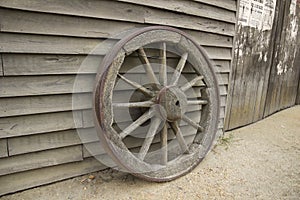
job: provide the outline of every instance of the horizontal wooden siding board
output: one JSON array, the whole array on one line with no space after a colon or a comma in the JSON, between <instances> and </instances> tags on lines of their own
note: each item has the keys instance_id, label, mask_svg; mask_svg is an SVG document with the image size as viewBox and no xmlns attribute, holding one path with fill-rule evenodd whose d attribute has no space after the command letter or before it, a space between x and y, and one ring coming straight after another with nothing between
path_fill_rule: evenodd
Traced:
<instances>
[{"instance_id":1,"label":"horizontal wooden siding board","mask_svg":"<svg viewBox=\"0 0 300 200\"><path fill-rule=\"evenodd\" d=\"M227 91L230 68L232 42L234 34L235 13L237 1L229 0L197 0L191 1L171 0L167 3L163 1L155 0L150 3L145 0L96 1L92 0L75 0L71 2L67 1L53 0L46 1L34 0L21 1L13 0L1 0L0 5L0 24L1 28L0 39L0 52L2 56L0 60L0 76L6 75L0 78L0 111L0 155L0 162L5 161L5 165L0 166L0 194L5 194L95 171L106 168L93 158L84 159L81 163L82 156L88 157L92 156L81 145L99 140L93 128L93 119L86 117L91 107L91 102L94 76L104 56L117 40L109 40L94 56L89 62L84 62L86 55L107 38L114 36L122 31L153 25L166 25L176 27L193 36L196 41L204 47L215 64L216 71L219 75L221 96L221 108L218 135L222 135L223 131ZM77 73L82 74L78 85L77 90L73 90L74 82ZM73 91L82 102L76 98L77 104L72 105L72 95ZM103 150L99 158L108 159ZM117 92L129 92L126 87ZM189 78L192 72L184 71ZM75 114L70 111L76 109ZM75 123L80 130L76 130ZM24 165L17 165L18 161ZM135 76L140 76L137 71Z\"/></svg>"},{"instance_id":2,"label":"horizontal wooden siding board","mask_svg":"<svg viewBox=\"0 0 300 200\"><path fill-rule=\"evenodd\" d=\"M146 24L140 24L128 22L123 22L111 20L95 19L86 17L68 16L59 14L43 13L2 8L0 8L0 18L1 30L2 32L21 33L26 33L48 35L67 36L91 38L122 38L121 32L132 30L147 26ZM227 47L232 47L232 37L223 35L185 29L184 31L189 34L192 35L197 42L202 45L222 46ZM47 23L43 22L47 21Z\"/></svg>"},{"instance_id":3,"label":"horizontal wooden siding board","mask_svg":"<svg viewBox=\"0 0 300 200\"><path fill-rule=\"evenodd\" d=\"M14 155L18 155L28 153L41 151L58 148L76 145L81 144L81 141L78 135L76 130L69 130L65 131L59 131L55 132L24 136L18 137L8 138L8 149L11 156Z\"/></svg>"},{"instance_id":4,"label":"horizontal wooden siding board","mask_svg":"<svg viewBox=\"0 0 300 200\"><path fill-rule=\"evenodd\" d=\"M106 40L105 43L103 39L80 38L57 36L52 36L38 35L26 34L4 33L0 33L0 52L11 53L27 53L50 54L87 54L92 53L92 51L96 46L102 44L101 48L96 49L99 51L93 53L99 55L105 55L109 50L117 41L115 40Z\"/></svg>"},{"instance_id":5,"label":"horizontal wooden siding board","mask_svg":"<svg viewBox=\"0 0 300 200\"><path fill-rule=\"evenodd\" d=\"M93 158L89 158L82 161L43 168L39 169L32 170L24 172L18 173L2 176L0 176L0 181L1 185L0 190L0 196L6 194L26 189L58 181L77 176L105 169L107 167L102 164L97 160Z\"/></svg>"},{"instance_id":6,"label":"horizontal wooden siding board","mask_svg":"<svg viewBox=\"0 0 300 200\"><path fill-rule=\"evenodd\" d=\"M23 116L13 117L0 118L0 138L5 138L18 136L22 136L48 132L72 129L76 128L76 125L78 128L82 127L82 122L81 111L76 111L72 112L68 111L68 112L53 113L45 114L40 114ZM78 117L73 117L73 115L76 116Z\"/></svg>"},{"instance_id":7,"label":"horizontal wooden siding board","mask_svg":"<svg viewBox=\"0 0 300 200\"><path fill-rule=\"evenodd\" d=\"M92 56L86 57L86 55L61 55L51 54L47 55L31 54L3 54L3 63L5 71L5 76L30 75L34 75L67 74L92 74L96 73L99 67L102 60L103 60L103 56ZM230 73L230 60L212 60L215 66L215 72ZM135 61L134 63L141 62L139 61Z\"/></svg>"},{"instance_id":8,"label":"horizontal wooden siding board","mask_svg":"<svg viewBox=\"0 0 300 200\"><path fill-rule=\"evenodd\" d=\"M0 139L0 158L8 157L8 150L7 143L7 139Z\"/></svg>"},{"instance_id":9,"label":"horizontal wooden siding board","mask_svg":"<svg viewBox=\"0 0 300 200\"><path fill-rule=\"evenodd\" d=\"M118 41L116 40L90 39L84 38L76 38L60 36L50 36L40 35L24 34L4 33L0 33L0 51L3 53L21 53L50 54L54 54L89 55L87 54L94 55L106 55L109 51L114 45ZM208 54L210 59L231 60L231 48L214 47L208 46L204 46L204 48ZM3 61L8 62L5 57ZM4 69L5 67L6 63L4 63ZM97 46L97 50L93 50L96 48ZM48 60L49 63L52 60Z\"/></svg>"},{"instance_id":10,"label":"horizontal wooden siding board","mask_svg":"<svg viewBox=\"0 0 300 200\"><path fill-rule=\"evenodd\" d=\"M124 31L142 27L146 25L136 23L115 21L113 20L100 19L85 17L63 15L59 14L45 13L17 10L14 9L0 8L0 14L1 20L0 20L2 32L25 33L39 34L48 35L58 35L73 36L91 38L108 38L116 36Z\"/></svg>"},{"instance_id":11,"label":"horizontal wooden siding board","mask_svg":"<svg viewBox=\"0 0 300 200\"><path fill-rule=\"evenodd\" d=\"M1 53L0 55L0 77L4 75L3 64L3 58Z\"/></svg>"},{"instance_id":12,"label":"horizontal wooden siding board","mask_svg":"<svg viewBox=\"0 0 300 200\"><path fill-rule=\"evenodd\" d=\"M85 93L81 94L77 94L53 95L20 97L16 98L14 97L0 98L0 117L6 117L27 115L47 113L68 111L77 110L83 110L92 108L92 93ZM221 105L224 106L226 105L227 86L220 86L221 101ZM127 94L123 94L128 92L124 91L119 94L117 98L121 100L119 102L126 101ZM120 98L123 97L123 100Z\"/></svg>"},{"instance_id":13,"label":"horizontal wooden siding board","mask_svg":"<svg viewBox=\"0 0 300 200\"><path fill-rule=\"evenodd\" d=\"M88 92L92 92L94 83L95 75L83 75L79 76L67 75L61 75L59 76L38 76L30 77L32 76L9 77L5 77L0 80L0 85L2 86L0 89L0 97L8 97L25 96L40 95L59 94L82 93ZM141 84L149 83L147 82L146 74L140 74L138 78L136 75L138 74L127 74L126 77ZM218 76L220 85L227 85L228 83L229 74L225 73L222 73ZM116 90L124 90L133 89L128 84L116 84ZM193 74L187 74L186 77L187 80L191 79L196 76ZM182 78L182 84L186 82ZM74 82L76 83L74 86Z\"/></svg>"},{"instance_id":14,"label":"horizontal wooden siding board","mask_svg":"<svg viewBox=\"0 0 300 200\"><path fill-rule=\"evenodd\" d=\"M234 24L193 16L183 14L179 14L169 11L164 11L159 9L145 8L146 7L126 3L111 1L73 0L72 2L55 0L42 2L37 0L31 0L24 2L13 0L4 0L0 2L0 6L10 8L14 8L26 10L72 15L106 19L135 22L140 23L146 23L158 25L169 25L181 28L185 28L233 36L234 34Z\"/></svg>"},{"instance_id":15,"label":"horizontal wooden siding board","mask_svg":"<svg viewBox=\"0 0 300 200\"><path fill-rule=\"evenodd\" d=\"M56 112L76 110L85 109L91 108L92 97L92 93L84 93L80 94L70 94L52 95L36 96L18 97L14 97L0 98L0 117L16 116L34 114L45 113ZM72 100L76 102L81 102L72 104Z\"/></svg>"},{"instance_id":16,"label":"horizontal wooden siding board","mask_svg":"<svg viewBox=\"0 0 300 200\"><path fill-rule=\"evenodd\" d=\"M234 11L237 11L237 0L192 0L194 1L204 3L210 5L211 5L222 8Z\"/></svg>"},{"instance_id":17,"label":"horizontal wooden siding board","mask_svg":"<svg viewBox=\"0 0 300 200\"><path fill-rule=\"evenodd\" d=\"M24 171L51 166L83 160L82 153L82 145L78 145L76 146L68 147L50 150L39 152L29 154L25 154L17 156L13 156L8 158L0 159L1 164L0 167L0 176L6 175L18 172Z\"/></svg>"},{"instance_id":18,"label":"horizontal wooden siding board","mask_svg":"<svg viewBox=\"0 0 300 200\"><path fill-rule=\"evenodd\" d=\"M167 1L155 0L150 1L146 0L119 0L117 1L125 2L152 7L168 10L185 14L214 19L217 20L224 21L232 23L235 23L235 12L209 5L200 3L200 2L181 0L171 0Z\"/></svg>"},{"instance_id":19,"label":"horizontal wooden siding board","mask_svg":"<svg viewBox=\"0 0 300 200\"><path fill-rule=\"evenodd\" d=\"M0 79L0 97L8 97L27 96L38 95L59 94L65 94L78 93L91 92L93 88L94 80L95 75L84 75L77 77L74 75L58 75L56 76L30 76L8 77L4 77ZM78 87L74 87L75 79Z\"/></svg>"}]
</instances>

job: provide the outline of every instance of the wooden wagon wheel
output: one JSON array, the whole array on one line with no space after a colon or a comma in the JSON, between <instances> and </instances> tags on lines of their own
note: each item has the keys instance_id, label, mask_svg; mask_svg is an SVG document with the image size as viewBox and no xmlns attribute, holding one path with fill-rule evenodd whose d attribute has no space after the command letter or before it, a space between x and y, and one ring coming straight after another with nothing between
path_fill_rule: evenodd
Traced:
<instances>
[{"instance_id":1,"label":"wooden wagon wheel","mask_svg":"<svg viewBox=\"0 0 300 200\"><path fill-rule=\"evenodd\" d=\"M119 166L137 176L148 180L160 182L172 180L187 173L199 164L211 147L216 133L219 116L219 93L217 80L211 63L202 48L191 38L182 31L173 28L156 26L140 29L120 40L105 57L100 67L105 70L97 75L94 93L94 100L95 122L98 134L107 152ZM120 96L123 92L118 90L118 87L131 92L128 101L122 102ZM137 70L136 66L125 64L130 59L140 63L143 70ZM129 117L121 117L121 121L116 119L124 110L129 112ZM126 72L136 71L135 76ZM176 61L176 65L168 64Z\"/></svg>"}]
</instances>

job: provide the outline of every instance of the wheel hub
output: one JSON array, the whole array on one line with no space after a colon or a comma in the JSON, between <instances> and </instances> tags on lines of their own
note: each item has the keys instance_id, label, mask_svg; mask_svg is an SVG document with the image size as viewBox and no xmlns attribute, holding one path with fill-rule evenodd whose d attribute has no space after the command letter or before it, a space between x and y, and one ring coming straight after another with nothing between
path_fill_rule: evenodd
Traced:
<instances>
[{"instance_id":1,"label":"wheel hub","mask_svg":"<svg viewBox=\"0 0 300 200\"><path fill-rule=\"evenodd\" d=\"M177 87L175 86L171 86L169 87L165 87L159 91L158 96L158 101L157 101L160 106L159 111L161 113L162 117L171 122L173 122L179 120L183 116L186 111L187 103L187 99L186 95Z\"/></svg>"},{"instance_id":2,"label":"wheel hub","mask_svg":"<svg viewBox=\"0 0 300 200\"><path fill-rule=\"evenodd\" d=\"M148 27L135 31L121 39L108 53L104 58L100 68L106 70L99 70L95 80L96 84L93 95L93 101L95 124L99 138L107 152L120 167L144 179L160 182L173 180L191 171L205 156L213 143L218 126L219 114L219 96L218 83L214 73L213 66L206 54L196 41L182 31L168 27ZM138 68L142 64L143 69ZM120 95L122 90L124 96ZM185 68L189 64L189 69Z\"/></svg>"}]
</instances>

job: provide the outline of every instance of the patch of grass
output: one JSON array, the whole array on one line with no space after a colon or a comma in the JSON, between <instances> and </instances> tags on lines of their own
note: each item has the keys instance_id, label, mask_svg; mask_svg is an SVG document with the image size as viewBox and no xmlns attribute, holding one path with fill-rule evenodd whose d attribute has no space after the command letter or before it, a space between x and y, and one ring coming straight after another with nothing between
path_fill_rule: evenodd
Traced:
<instances>
[{"instance_id":1,"label":"patch of grass","mask_svg":"<svg viewBox=\"0 0 300 200\"><path fill-rule=\"evenodd\" d=\"M221 137L220 138L218 142L218 145L223 146L225 146L226 151L229 147L229 146L233 141L234 136L231 132L229 135L225 135Z\"/></svg>"}]
</instances>

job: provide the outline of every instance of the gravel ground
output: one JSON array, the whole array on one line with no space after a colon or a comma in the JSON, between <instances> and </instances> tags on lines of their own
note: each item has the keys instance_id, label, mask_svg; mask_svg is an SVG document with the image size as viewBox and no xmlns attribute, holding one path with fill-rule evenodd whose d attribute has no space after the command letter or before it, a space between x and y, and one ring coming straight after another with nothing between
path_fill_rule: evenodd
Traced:
<instances>
[{"instance_id":1,"label":"gravel ground","mask_svg":"<svg viewBox=\"0 0 300 200\"><path fill-rule=\"evenodd\" d=\"M249 126L226 133L225 137L219 140L218 144L198 167L189 174L172 182L164 183L153 183L144 181L136 178L128 174L118 172L111 170L91 174L21 192L11 195L2 197L1 200L16 199L14 200L27 199L92 199L194 199L286 199L300 199L300 105L274 115L264 120Z\"/></svg>"}]
</instances>

